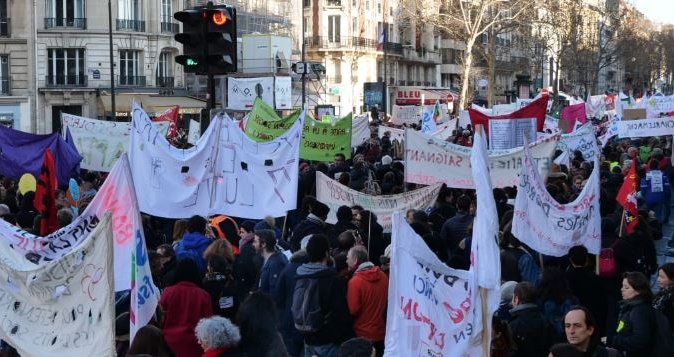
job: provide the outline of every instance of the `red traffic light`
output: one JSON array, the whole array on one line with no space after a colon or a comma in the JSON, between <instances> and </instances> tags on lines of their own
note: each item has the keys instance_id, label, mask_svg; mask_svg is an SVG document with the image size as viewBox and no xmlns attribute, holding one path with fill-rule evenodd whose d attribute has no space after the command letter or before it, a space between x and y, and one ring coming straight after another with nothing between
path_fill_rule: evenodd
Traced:
<instances>
[{"instance_id":1,"label":"red traffic light","mask_svg":"<svg viewBox=\"0 0 674 357\"><path fill-rule=\"evenodd\" d=\"M211 20L214 24L218 26L222 26L226 24L228 20L228 18L226 14L222 11L212 11L211 16Z\"/></svg>"}]
</instances>

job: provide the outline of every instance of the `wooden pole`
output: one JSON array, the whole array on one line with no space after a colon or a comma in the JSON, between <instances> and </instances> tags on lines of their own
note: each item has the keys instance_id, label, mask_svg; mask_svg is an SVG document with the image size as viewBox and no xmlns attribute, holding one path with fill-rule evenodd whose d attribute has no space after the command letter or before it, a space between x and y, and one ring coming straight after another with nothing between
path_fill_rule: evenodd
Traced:
<instances>
[{"instance_id":1,"label":"wooden pole","mask_svg":"<svg viewBox=\"0 0 674 357\"><path fill-rule=\"evenodd\" d=\"M489 344L491 329L487 327L491 326L491 321L488 320L492 318L488 315L487 300L487 289L480 287L479 291L481 303L482 326L481 335L482 351L483 351L482 355L485 357L490 357L490 348Z\"/></svg>"},{"instance_id":2,"label":"wooden pole","mask_svg":"<svg viewBox=\"0 0 674 357\"><path fill-rule=\"evenodd\" d=\"M286 228L286 225L288 213L286 211L286 215L284 217L282 231L282 238L286 237L285 236L286 230L285 232Z\"/></svg>"},{"instance_id":3,"label":"wooden pole","mask_svg":"<svg viewBox=\"0 0 674 357\"><path fill-rule=\"evenodd\" d=\"M624 208L621 217L620 227L618 237L621 238L622 238L624 226L625 217L626 213Z\"/></svg>"}]
</instances>

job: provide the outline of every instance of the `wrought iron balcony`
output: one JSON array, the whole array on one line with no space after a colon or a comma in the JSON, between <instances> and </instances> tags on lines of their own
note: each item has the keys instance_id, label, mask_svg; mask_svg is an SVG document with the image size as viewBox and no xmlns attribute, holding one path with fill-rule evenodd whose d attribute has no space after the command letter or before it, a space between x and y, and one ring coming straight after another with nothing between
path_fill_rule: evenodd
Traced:
<instances>
[{"instance_id":1,"label":"wrought iron balcony","mask_svg":"<svg viewBox=\"0 0 674 357\"><path fill-rule=\"evenodd\" d=\"M323 50L340 49L349 50L349 49L378 51L379 42L377 39L373 39L357 37L351 37L341 36L335 37L313 36L305 38L305 46L309 49ZM386 42L385 47L387 54L402 56L403 52L403 47L400 43L390 42Z\"/></svg>"},{"instance_id":2,"label":"wrought iron balcony","mask_svg":"<svg viewBox=\"0 0 674 357\"><path fill-rule=\"evenodd\" d=\"M139 32L145 32L145 21L128 19L116 19L116 29L119 30L127 30Z\"/></svg>"},{"instance_id":3,"label":"wrought iron balcony","mask_svg":"<svg viewBox=\"0 0 674 357\"><path fill-rule=\"evenodd\" d=\"M71 28L80 29L86 29L87 22L87 18L44 18L45 29L49 29L59 27Z\"/></svg>"},{"instance_id":4,"label":"wrought iron balcony","mask_svg":"<svg viewBox=\"0 0 674 357\"><path fill-rule=\"evenodd\" d=\"M156 77L156 86L158 87L169 88L173 88L174 86L174 77Z\"/></svg>"},{"instance_id":5,"label":"wrought iron balcony","mask_svg":"<svg viewBox=\"0 0 674 357\"><path fill-rule=\"evenodd\" d=\"M146 84L146 77L144 76L119 76L118 79L118 85L123 86L145 86Z\"/></svg>"},{"instance_id":6,"label":"wrought iron balcony","mask_svg":"<svg viewBox=\"0 0 674 357\"><path fill-rule=\"evenodd\" d=\"M0 18L0 37L10 37L11 33L10 28L11 30L11 20L8 18Z\"/></svg>"},{"instance_id":7,"label":"wrought iron balcony","mask_svg":"<svg viewBox=\"0 0 674 357\"><path fill-rule=\"evenodd\" d=\"M10 77L2 76L4 77L0 77L0 95L5 96L11 95L11 90L10 92L11 86L11 79Z\"/></svg>"},{"instance_id":8,"label":"wrought iron balcony","mask_svg":"<svg viewBox=\"0 0 674 357\"><path fill-rule=\"evenodd\" d=\"M46 87L86 87L88 84L88 76L84 75L48 75L45 79L45 83Z\"/></svg>"},{"instance_id":9,"label":"wrought iron balcony","mask_svg":"<svg viewBox=\"0 0 674 357\"><path fill-rule=\"evenodd\" d=\"M161 32L164 33L171 33L175 34L179 33L179 24L173 22L169 19L163 19L161 23Z\"/></svg>"}]
</instances>

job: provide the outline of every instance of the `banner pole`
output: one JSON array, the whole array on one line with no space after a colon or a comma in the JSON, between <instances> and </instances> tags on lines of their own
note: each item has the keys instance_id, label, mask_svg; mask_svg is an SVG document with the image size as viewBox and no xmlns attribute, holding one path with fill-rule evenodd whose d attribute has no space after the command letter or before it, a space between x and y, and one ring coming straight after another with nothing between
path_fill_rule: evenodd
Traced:
<instances>
[{"instance_id":1,"label":"banner pole","mask_svg":"<svg viewBox=\"0 0 674 357\"><path fill-rule=\"evenodd\" d=\"M368 260L371 260L370 245L371 247L371 221L372 211L368 211L368 248L367 246L368 254Z\"/></svg>"},{"instance_id":2,"label":"banner pole","mask_svg":"<svg viewBox=\"0 0 674 357\"><path fill-rule=\"evenodd\" d=\"M287 220L288 213L287 211L285 216L284 216L282 232L282 238L285 237L286 224Z\"/></svg>"},{"instance_id":3,"label":"banner pole","mask_svg":"<svg viewBox=\"0 0 674 357\"><path fill-rule=\"evenodd\" d=\"M485 357L490 357L490 346L488 346L489 337L487 333L491 333L491 329L487 329L487 326L489 326L490 321L488 320L490 317L487 310L487 289L480 286L479 290L481 306L482 327L481 332L482 355Z\"/></svg>"},{"instance_id":4,"label":"banner pole","mask_svg":"<svg viewBox=\"0 0 674 357\"><path fill-rule=\"evenodd\" d=\"M624 207L622 213L621 218L620 227L618 237L621 238L622 238L624 226L625 217L626 213Z\"/></svg>"}]
</instances>

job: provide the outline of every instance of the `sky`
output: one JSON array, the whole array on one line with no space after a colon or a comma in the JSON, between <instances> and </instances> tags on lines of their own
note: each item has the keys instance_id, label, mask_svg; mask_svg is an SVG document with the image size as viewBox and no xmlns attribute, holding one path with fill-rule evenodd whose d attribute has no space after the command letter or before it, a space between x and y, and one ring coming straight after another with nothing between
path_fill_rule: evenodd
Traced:
<instances>
[{"instance_id":1,"label":"sky","mask_svg":"<svg viewBox=\"0 0 674 357\"><path fill-rule=\"evenodd\" d=\"M646 17L654 21L674 24L674 0L629 0L640 11L644 13Z\"/></svg>"}]
</instances>

